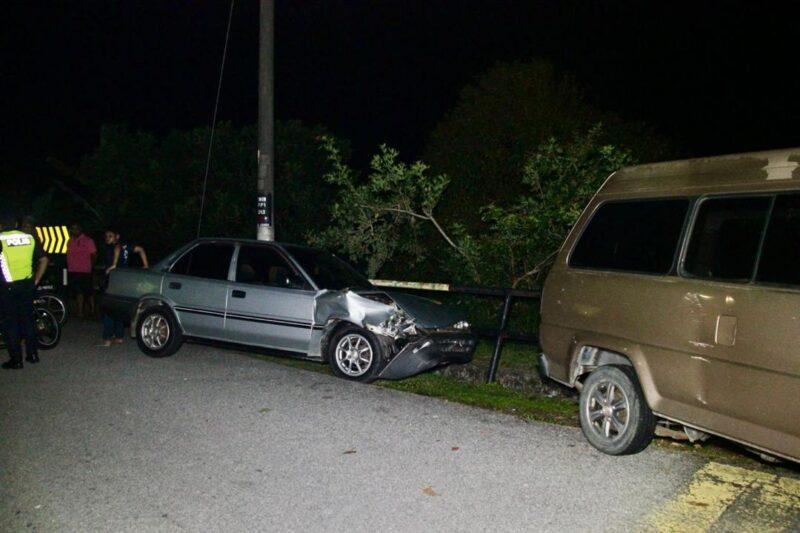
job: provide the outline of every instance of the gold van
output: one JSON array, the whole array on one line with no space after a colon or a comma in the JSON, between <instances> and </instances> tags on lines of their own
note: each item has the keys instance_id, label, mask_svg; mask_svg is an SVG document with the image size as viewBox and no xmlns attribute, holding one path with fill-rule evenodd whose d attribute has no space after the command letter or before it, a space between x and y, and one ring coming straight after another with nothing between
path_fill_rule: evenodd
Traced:
<instances>
[{"instance_id":1,"label":"gold van","mask_svg":"<svg viewBox=\"0 0 800 533\"><path fill-rule=\"evenodd\" d=\"M638 452L650 444L656 425L683 427L692 441L716 434L771 455L800 461L800 164L799 148L625 167L610 176L591 201L563 245L543 288L540 332L542 351L539 368L550 378L580 390L580 422L587 440L602 452L618 455Z\"/></svg>"}]
</instances>

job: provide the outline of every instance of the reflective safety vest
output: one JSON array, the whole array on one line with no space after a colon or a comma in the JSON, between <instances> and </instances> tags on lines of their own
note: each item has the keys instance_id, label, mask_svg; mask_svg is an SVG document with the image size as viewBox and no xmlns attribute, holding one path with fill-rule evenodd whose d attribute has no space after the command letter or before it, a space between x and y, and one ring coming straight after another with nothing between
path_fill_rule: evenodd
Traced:
<instances>
[{"instance_id":1,"label":"reflective safety vest","mask_svg":"<svg viewBox=\"0 0 800 533\"><path fill-rule=\"evenodd\" d=\"M32 266L35 243L34 237L21 231L5 231L0 234L0 242L2 245L2 251L0 254L0 266L4 278L6 282L11 282L29 279L33 276L33 270Z\"/></svg>"}]
</instances>

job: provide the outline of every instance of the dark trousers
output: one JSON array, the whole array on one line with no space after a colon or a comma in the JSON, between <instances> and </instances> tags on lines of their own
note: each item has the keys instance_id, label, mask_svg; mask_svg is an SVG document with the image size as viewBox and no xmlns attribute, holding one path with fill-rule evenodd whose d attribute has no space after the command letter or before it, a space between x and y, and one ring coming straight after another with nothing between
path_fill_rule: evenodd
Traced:
<instances>
[{"instance_id":1,"label":"dark trousers","mask_svg":"<svg viewBox=\"0 0 800 533\"><path fill-rule=\"evenodd\" d=\"M102 319L103 327L102 338L105 340L110 340L115 337L121 340L124 336L124 322L116 319L109 315L103 315Z\"/></svg>"},{"instance_id":2,"label":"dark trousers","mask_svg":"<svg viewBox=\"0 0 800 533\"><path fill-rule=\"evenodd\" d=\"M34 285L31 279L17 282L0 284L0 319L2 323L2 332L12 361L21 361L22 355L20 340L25 338L27 355L38 354L38 343L33 313Z\"/></svg>"}]
</instances>

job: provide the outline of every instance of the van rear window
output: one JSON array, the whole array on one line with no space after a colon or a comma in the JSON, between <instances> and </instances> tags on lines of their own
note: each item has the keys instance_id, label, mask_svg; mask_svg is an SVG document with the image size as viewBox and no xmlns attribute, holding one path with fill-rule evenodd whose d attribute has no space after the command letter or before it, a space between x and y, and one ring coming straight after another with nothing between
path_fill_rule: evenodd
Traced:
<instances>
[{"instance_id":1,"label":"van rear window","mask_svg":"<svg viewBox=\"0 0 800 533\"><path fill-rule=\"evenodd\" d=\"M749 281L752 277L760 243L771 201L769 197L732 198L712 198L701 203L697 214L684 263L684 271L695 277L740 282Z\"/></svg>"},{"instance_id":2,"label":"van rear window","mask_svg":"<svg viewBox=\"0 0 800 533\"><path fill-rule=\"evenodd\" d=\"M666 199L613 202L602 205L591 220L571 255L569 263L571 267L614 270L656 274L667 274L671 270L689 204L688 199Z\"/></svg>"},{"instance_id":3,"label":"van rear window","mask_svg":"<svg viewBox=\"0 0 800 533\"><path fill-rule=\"evenodd\" d=\"M800 285L800 266L798 259L800 248L800 194L779 195L775 202L762 251L757 281L787 285Z\"/></svg>"}]
</instances>

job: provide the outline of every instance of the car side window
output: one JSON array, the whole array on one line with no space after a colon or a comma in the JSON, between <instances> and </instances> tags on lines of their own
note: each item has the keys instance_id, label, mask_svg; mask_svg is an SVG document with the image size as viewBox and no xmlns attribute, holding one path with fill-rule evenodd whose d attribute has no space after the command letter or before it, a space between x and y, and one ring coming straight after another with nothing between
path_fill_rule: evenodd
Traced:
<instances>
[{"instance_id":1,"label":"car side window","mask_svg":"<svg viewBox=\"0 0 800 533\"><path fill-rule=\"evenodd\" d=\"M762 250L757 280L762 282L789 285L800 285L800 267L797 260L800 243L800 194L778 195L775 202L770 219Z\"/></svg>"},{"instance_id":2,"label":"car side window","mask_svg":"<svg viewBox=\"0 0 800 533\"><path fill-rule=\"evenodd\" d=\"M170 269L171 273L216 280L227 280L231 260L234 248L234 244L224 243L202 243L185 253Z\"/></svg>"},{"instance_id":3,"label":"car side window","mask_svg":"<svg viewBox=\"0 0 800 533\"><path fill-rule=\"evenodd\" d=\"M749 281L752 277L766 219L771 201L770 197L753 197L747 198L737 197L735 198L715 198L706 200L700 205L690 239L684 263L684 271L691 276L700 278L742 282Z\"/></svg>"},{"instance_id":4,"label":"car side window","mask_svg":"<svg viewBox=\"0 0 800 533\"><path fill-rule=\"evenodd\" d=\"M243 245L240 249L237 261L236 276L236 282L274 287L303 289L308 287L305 280L279 253L276 249L270 246L259 246Z\"/></svg>"},{"instance_id":5,"label":"car side window","mask_svg":"<svg viewBox=\"0 0 800 533\"><path fill-rule=\"evenodd\" d=\"M572 254L569 263L571 267L613 270L657 274L667 274L672 268L689 203L686 199L659 199L613 202L606 203L599 208L585 229Z\"/></svg>"}]
</instances>

